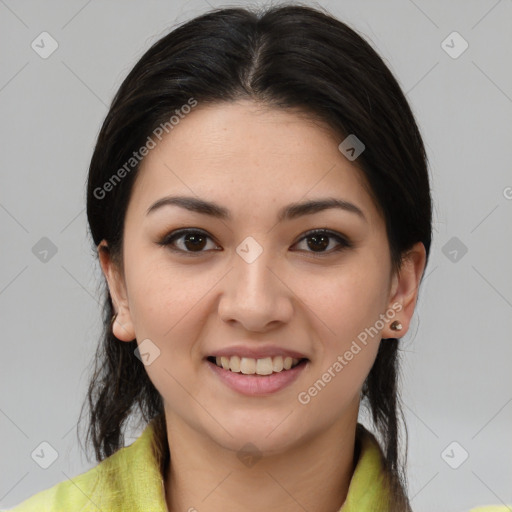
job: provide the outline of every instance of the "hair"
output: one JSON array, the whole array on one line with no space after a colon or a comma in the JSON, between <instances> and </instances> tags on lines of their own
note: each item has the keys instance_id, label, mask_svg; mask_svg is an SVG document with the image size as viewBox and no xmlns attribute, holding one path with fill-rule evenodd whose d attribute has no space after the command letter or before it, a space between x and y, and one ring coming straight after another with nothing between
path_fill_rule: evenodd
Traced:
<instances>
[{"instance_id":1,"label":"hair","mask_svg":"<svg viewBox=\"0 0 512 512\"><path fill-rule=\"evenodd\" d=\"M416 241L423 242L428 260L431 241L431 202L426 151L411 109L397 81L382 59L358 33L326 11L298 4L289 4L258 9L234 8L215 9L180 25L154 43L144 54L125 78L114 98L100 131L90 164L87 186L87 215L95 252L102 239L106 239L111 258L123 269L122 247L124 219L140 161L133 162L134 151L147 143L158 126L169 126L169 117L192 100L204 105L248 99L271 108L297 111L324 123L341 139L354 133L366 146L355 162L385 222L393 271L399 271L403 257ZM137 407L146 423L154 419L165 471L169 460L162 398L150 380L141 361L135 356L136 340L121 342L111 333L111 320L114 310L109 290L105 286L103 332L94 360L95 365L88 389L89 420L87 439L93 445L97 461L101 461L124 446L124 424ZM399 339L391 338L381 343L374 363L363 385L361 401L371 412L371 419L381 439L383 464L391 483L393 511L410 511L404 466L400 461L400 419L407 433L399 392Z\"/></svg>"}]
</instances>

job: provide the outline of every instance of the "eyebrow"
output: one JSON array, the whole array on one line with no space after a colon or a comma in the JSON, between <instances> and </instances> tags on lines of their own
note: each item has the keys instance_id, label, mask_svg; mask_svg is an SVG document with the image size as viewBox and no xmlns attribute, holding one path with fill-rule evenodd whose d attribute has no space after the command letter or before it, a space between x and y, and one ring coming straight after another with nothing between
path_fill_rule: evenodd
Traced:
<instances>
[{"instance_id":1,"label":"eyebrow","mask_svg":"<svg viewBox=\"0 0 512 512\"><path fill-rule=\"evenodd\" d=\"M277 218L279 222L286 220L292 220L305 215L312 214L329 209L335 208L356 214L365 221L367 220L362 210L354 204L342 199L334 198L325 198L296 203L292 203L279 210ZM196 213L207 215L224 220L231 220L232 216L228 209L215 203L198 198L189 196L167 196L158 200L148 208L146 215L147 215L165 206L177 206Z\"/></svg>"}]
</instances>

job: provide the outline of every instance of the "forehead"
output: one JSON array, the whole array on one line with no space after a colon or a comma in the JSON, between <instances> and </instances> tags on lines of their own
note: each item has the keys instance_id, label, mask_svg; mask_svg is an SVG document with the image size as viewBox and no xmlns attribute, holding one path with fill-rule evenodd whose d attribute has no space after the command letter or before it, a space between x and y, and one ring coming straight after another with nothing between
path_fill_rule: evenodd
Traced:
<instances>
[{"instance_id":1,"label":"forehead","mask_svg":"<svg viewBox=\"0 0 512 512\"><path fill-rule=\"evenodd\" d=\"M256 208L279 209L282 205L308 198L333 196L356 203L372 217L378 215L368 192L368 185L361 171L338 150L341 140L329 127L303 113L273 108L244 100L239 102L199 105L179 121L146 156L141 164L132 195L133 207L142 209L165 194L178 193L211 199L221 204L234 205L239 213L253 214Z\"/></svg>"}]
</instances>

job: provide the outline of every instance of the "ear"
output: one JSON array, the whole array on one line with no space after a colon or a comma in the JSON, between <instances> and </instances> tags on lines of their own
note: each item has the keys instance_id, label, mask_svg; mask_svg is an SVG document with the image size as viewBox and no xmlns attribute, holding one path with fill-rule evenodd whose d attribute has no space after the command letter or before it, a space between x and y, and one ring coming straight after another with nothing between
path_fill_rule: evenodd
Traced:
<instances>
[{"instance_id":1,"label":"ear","mask_svg":"<svg viewBox=\"0 0 512 512\"><path fill-rule=\"evenodd\" d=\"M107 242L103 239L97 247L99 259L103 273L107 281L114 308L117 315L112 326L112 330L115 337L122 341L132 341L136 338L129 308L124 277L122 272L118 265L113 261Z\"/></svg>"},{"instance_id":2,"label":"ear","mask_svg":"<svg viewBox=\"0 0 512 512\"><path fill-rule=\"evenodd\" d=\"M426 260L426 251L423 243L418 242L402 257L402 264L399 272L393 274L391 284L388 308L396 312L394 318L390 319L382 331L382 338L394 338L403 337L408 331L417 300L420 282L425 268ZM391 329L390 326L395 319L403 326L399 331Z\"/></svg>"}]
</instances>

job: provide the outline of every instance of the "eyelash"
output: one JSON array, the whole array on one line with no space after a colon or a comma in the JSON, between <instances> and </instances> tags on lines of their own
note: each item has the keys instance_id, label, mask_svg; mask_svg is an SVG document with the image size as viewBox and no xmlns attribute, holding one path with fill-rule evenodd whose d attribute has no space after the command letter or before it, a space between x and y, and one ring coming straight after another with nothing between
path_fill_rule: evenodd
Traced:
<instances>
[{"instance_id":1,"label":"eyelash","mask_svg":"<svg viewBox=\"0 0 512 512\"><path fill-rule=\"evenodd\" d=\"M295 245L307 239L316 235L324 235L337 241L339 245L335 249L325 252L303 251L308 253L315 258L323 258L345 249L353 248L353 244L347 238L336 232L325 229L316 229L307 232L297 241ZM158 245L168 247L171 251L189 256L199 255L208 251L188 251L171 247L173 242L183 237L188 234L196 234L214 240L205 232L198 229L181 229L167 234L163 239L158 242Z\"/></svg>"}]
</instances>

